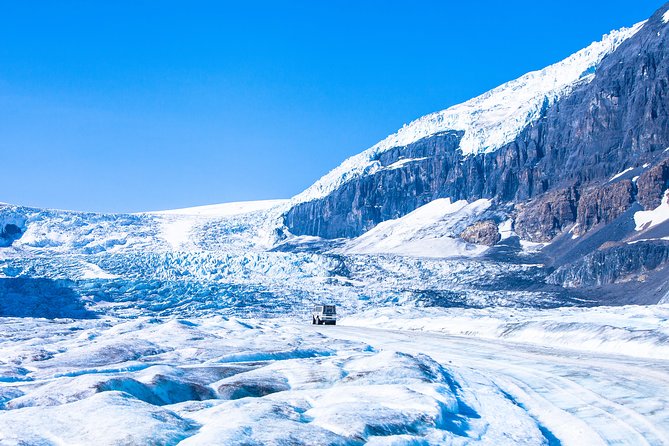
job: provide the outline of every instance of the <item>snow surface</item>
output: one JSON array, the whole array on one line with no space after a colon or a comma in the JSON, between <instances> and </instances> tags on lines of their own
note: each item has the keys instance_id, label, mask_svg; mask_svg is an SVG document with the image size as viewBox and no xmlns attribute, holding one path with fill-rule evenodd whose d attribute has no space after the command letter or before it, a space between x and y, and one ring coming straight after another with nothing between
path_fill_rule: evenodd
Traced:
<instances>
[{"instance_id":1,"label":"snow surface","mask_svg":"<svg viewBox=\"0 0 669 446\"><path fill-rule=\"evenodd\" d=\"M406 215L400 218L386 221L347 243L337 251L348 254L395 254L422 257L450 258L465 257L477 257L485 252L487 247L468 243L459 238L459 234L477 217L491 206L491 202L483 198L472 203L462 200L452 203L449 198L434 200Z\"/></svg>"},{"instance_id":2,"label":"snow surface","mask_svg":"<svg viewBox=\"0 0 669 446\"><path fill-rule=\"evenodd\" d=\"M392 148L405 146L426 137L445 131L464 131L459 148L465 156L494 151L511 141L529 124L540 118L543 110L567 95L578 85L592 80L596 74L591 74L606 55L614 51L623 42L635 34L642 26L642 22L630 28L623 28L603 36L602 40L594 43L560 62L541 70L528 73L468 101L441 111L424 116L402 127L399 131L359 154L350 157L303 192L291 199L293 204L314 200L325 196L345 183L359 177L372 174L382 168L378 160L380 154Z\"/></svg>"},{"instance_id":3,"label":"snow surface","mask_svg":"<svg viewBox=\"0 0 669 446\"><path fill-rule=\"evenodd\" d=\"M663 14L662 19L665 24L669 22L669 10L668 10Z\"/></svg>"},{"instance_id":4,"label":"snow surface","mask_svg":"<svg viewBox=\"0 0 669 446\"><path fill-rule=\"evenodd\" d=\"M234 202L178 209L150 212L147 214L162 215L185 215L219 217L231 216L260 211L266 211L281 205L286 204L289 200L276 199L278 200L264 200L240 202Z\"/></svg>"},{"instance_id":5,"label":"snow surface","mask_svg":"<svg viewBox=\"0 0 669 446\"><path fill-rule=\"evenodd\" d=\"M634 219L637 231L645 230L669 220L669 189L665 194L661 203L657 208L647 211L639 211L634 214Z\"/></svg>"},{"instance_id":6,"label":"snow surface","mask_svg":"<svg viewBox=\"0 0 669 446\"><path fill-rule=\"evenodd\" d=\"M0 444L223 444L316 444L320 445L383 444L539 445L666 444L669 440L669 367L658 323L666 329L669 307L654 306L535 313L458 310L405 311L368 313L349 315L336 326L311 326L306 319L266 320L210 317L184 319L142 317L133 320L0 318ZM623 349L614 354L562 348L580 330L593 336L616 328L622 333L611 340ZM466 337L418 330L442 330L451 319L463 330L468 323L474 332ZM367 326L395 323L417 331L378 330ZM517 323L520 339L496 327ZM536 324L534 329L522 329L523 322ZM536 340L546 347L518 342Z\"/></svg>"}]
</instances>

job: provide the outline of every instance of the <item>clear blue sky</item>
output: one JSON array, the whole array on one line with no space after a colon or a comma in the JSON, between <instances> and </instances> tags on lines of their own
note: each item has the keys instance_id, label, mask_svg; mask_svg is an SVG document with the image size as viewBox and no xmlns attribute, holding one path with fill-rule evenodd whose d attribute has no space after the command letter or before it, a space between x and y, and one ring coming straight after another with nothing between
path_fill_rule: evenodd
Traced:
<instances>
[{"instance_id":1,"label":"clear blue sky","mask_svg":"<svg viewBox=\"0 0 669 446\"><path fill-rule=\"evenodd\" d=\"M204 2L200 1L119 1L101 2L67 1L53 2L1 1L0 13L0 201L34 206L101 211L134 211L164 209L230 201L291 197L349 156L363 150L418 116L459 103L524 73L558 61L601 37L602 33L646 19L663 2L618 0L509 1L391 1L373 0Z\"/></svg>"}]
</instances>

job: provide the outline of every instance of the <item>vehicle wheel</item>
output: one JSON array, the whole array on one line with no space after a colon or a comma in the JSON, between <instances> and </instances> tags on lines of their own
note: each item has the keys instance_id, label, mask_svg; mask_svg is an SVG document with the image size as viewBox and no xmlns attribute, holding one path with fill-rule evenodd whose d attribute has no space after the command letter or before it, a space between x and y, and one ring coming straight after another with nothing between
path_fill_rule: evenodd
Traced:
<instances>
[{"instance_id":1,"label":"vehicle wheel","mask_svg":"<svg viewBox=\"0 0 669 446\"><path fill-rule=\"evenodd\" d=\"M322 320L321 322L320 318L317 318L317 323L318 325L322 325Z\"/></svg>"},{"instance_id":2,"label":"vehicle wheel","mask_svg":"<svg viewBox=\"0 0 669 446\"><path fill-rule=\"evenodd\" d=\"M333 320L332 325L336 325L336 321L334 321Z\"/></svg>"},{"instance_id":3,"label":"vehicle wheel","mask_svg":"<svg viewBox=\"0 0 669 446\"><path fill-rule=\"evenodd\" d=\"M312 324L316 324L316 320L312 315Z\"/></svg>"}]
</instances>

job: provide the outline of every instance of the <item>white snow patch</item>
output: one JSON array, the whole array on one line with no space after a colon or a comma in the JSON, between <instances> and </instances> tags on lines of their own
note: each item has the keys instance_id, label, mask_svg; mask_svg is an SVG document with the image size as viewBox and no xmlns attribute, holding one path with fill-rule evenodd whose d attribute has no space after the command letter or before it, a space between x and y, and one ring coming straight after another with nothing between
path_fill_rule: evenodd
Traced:
<instances>
[{"instance_id":1,"label":"white snow patch","mask_svg":"<svg viewBox=\"0 0 669 446\"><path fill-rule=\"evenodd\" d=\"M630 167L614 175L610 178L609 182L613 181L618 178L631 171L635 169L632 167Z\"/></svg>"},{"instance_id":2,"label":"white snow patch","mask_svg":"<svg viewBox=\"0 0 669 446\"><path fill-rule=\"evenodd\" d=\"M189 244L191 238L190 235L192 229L195 224L195 220L186 218L165 218L160 225L160 237L167 242L174 251L184 250Z\"/></svg>"},{"instance_id":3,"label":"white snow patch","mask_svg":"<svg viewBox=\"0 0 669 446\"><path fill-rule=\"evenodd\" d=\"M544 109L570 93L579 83L592 81L593 75L588 72L597 67L603 58L640 29L644 21L629 28L623 28L603 36L602 40L543 70L531 72L468 101L441 111L424 116L404 126L396 133L389 136L369 149L346 160L307 189L292 199L292 204L310 201L323 197L352 179L371 174L382 168L378 160L378 155L394 147L402 147L429 136L445 131L464 131L459 148L464 155L492 152L515 138L518 133L530 123L538 119Z\"/></svg>"},{"instance_id":4,"label":"white snow patch","mask_svg":"<svg viewBox=\"0 0 669 446\"><path fill-rule=\"evenodd\" d=\"M644 230L662 223L669 220L669 190L667 190L661 203L656 209L647 211L639 211L634 214L634 218L637 231Z\"/></svg>"},{"instance_id":5,"label":"white snow patch","mask_svg":"<svg viewBox=\"0 0 669 446\"><path fill-rule=\"evenodd\" d=\"M489 249L485 246L470 244L458 238L459 232L471 223L479 215L491 206L491 201L484 199L478 200L472 203L462 200L452 203L449 198L435 200L400 218L383 222L345 245L339 252L350 254L394 254L421 257L451 258L456 257L477 257Z\"/></svg>"},{"instance_id":6,"label":"white snow patch","mask_svg":"<svg viewBox=\"0 0 669 446\"><path fill-rule=\"evenodd\" d=\"M426 157L423 157L419 158L404 158L397 161L385 167L386 170L393 170L401 167L409 163L419 161L426 159L428 159Z\"/></svg>"},{"instance_id":7,"label":"white snow patch","mask_svg":"<svg viewBox=\"0 0 669 446\"><path fill-rule=\"evenodd\" d=\"M513 219L508 219L503 222L498 226L498 230L500 234L501 238L501 240L504 240L517 235L513 229Z\"/></svg>"},{"instance_id":8,"label":"white snow patch","mask_svg":"<svg viewBox=\"0 0 669 446\"><path fill-rule=\"evenodd\" d=\"M668 10L663 14L662 19L665 24L669 22L669 10Z\"/></svg>"}]
</instances>

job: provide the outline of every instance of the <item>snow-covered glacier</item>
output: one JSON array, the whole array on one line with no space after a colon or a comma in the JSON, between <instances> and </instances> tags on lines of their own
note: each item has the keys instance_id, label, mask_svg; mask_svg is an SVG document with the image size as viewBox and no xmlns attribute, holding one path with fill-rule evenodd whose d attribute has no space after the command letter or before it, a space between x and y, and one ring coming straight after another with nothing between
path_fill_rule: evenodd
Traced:
<instances>
[{"instance_id":1,"label":"snow-covered glacier","mask_svg":"<svg viewBox=\"0 0 669 446\"><path fill-rule=\"evenodd\" d=\"M405 303L424 306L485 306L490 304L521 306L559 306L573 301L561 291L549 288L543 290L531 289L530 282L547 273L541 265L533 262L529 253L526 262L506 264L480 257L487 247L464 244L456 239L457 232L471 217L472 210L485 209L485 203L469 206L454 204L451 211L436 213L427 209L421 213L424 227L416 226L416 217L409 216L391 225L398 245L415 244L414 253L364 249L365 244L377 244L380 229L353 241L297 237L279 238L277 234L282 231L280 217L287 203L281 200L265 203L226 204L214 207L152 213L111 215L3 206L0 213L9 225L12 220L23 229L21 236L0 251L0 286L6 298L0 301L3 315L63 317L100 312L120 316L135 316L147 313L165 315L173 314L197 316L215 312L229 316L250 314L260 311L272 315L306 314L314 301L329 300L354 311L381 304ZM462 246L462 253L449 257L430 257L419 247L439 242ZM61 303L57 306L43 304L54 299Z\"/></svg>"}]
</instances>

